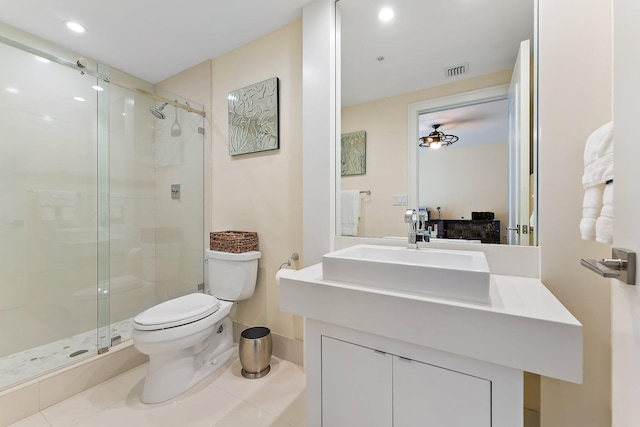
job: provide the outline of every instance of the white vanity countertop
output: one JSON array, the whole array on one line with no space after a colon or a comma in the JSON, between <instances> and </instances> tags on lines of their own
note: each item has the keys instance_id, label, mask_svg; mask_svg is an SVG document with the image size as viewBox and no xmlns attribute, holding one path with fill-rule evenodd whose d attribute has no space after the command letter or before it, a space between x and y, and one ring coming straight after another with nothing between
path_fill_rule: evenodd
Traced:
<instances>
[{"instance_id":1,"label":"white vanity countertop","mask_svg":"<svg viewBox=\"0 0 640 427\"><path fill-rule=\"evenodd\" d=\"M283 311L427 347L576 383L582 383L582 360L583 356L582 325L575 318L538 279L503 275L491 275L490 292L490 305L484 305L434 298L323 280L321 263L301 270L287 273L281 278L280 300Z\"/></svg>"}]
</instances>

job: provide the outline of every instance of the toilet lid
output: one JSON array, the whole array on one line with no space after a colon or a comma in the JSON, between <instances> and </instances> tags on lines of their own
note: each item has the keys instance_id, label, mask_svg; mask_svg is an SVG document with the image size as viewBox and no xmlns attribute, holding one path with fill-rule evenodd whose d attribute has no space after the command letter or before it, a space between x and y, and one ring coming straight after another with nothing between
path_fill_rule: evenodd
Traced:
<instances>
[{"instance_id":1,"label":"toilet lid","mask_svg":"<svg viewBox=\"0 0 640 427\"><path fill-rule=\"evenodd\" d=\"M139 330L151 330L164 329L172 327L179 326L199 320L208 316L216 312L219 307L218 299L210 295L201 293L194 293L172 299L154 306L142 312L134 318L134 327Z\"/></svg>"}]
</instances>

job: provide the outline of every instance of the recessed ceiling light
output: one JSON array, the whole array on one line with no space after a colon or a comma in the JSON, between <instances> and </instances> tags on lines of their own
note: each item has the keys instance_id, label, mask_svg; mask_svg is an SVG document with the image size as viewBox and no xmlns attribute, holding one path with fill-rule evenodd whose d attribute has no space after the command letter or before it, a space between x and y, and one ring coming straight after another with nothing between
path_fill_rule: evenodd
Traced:
<instances>
[{"instance_id":1,"label":"recessed ceiling light","mask_svg":"<svg viewBox=\"0 0 640 427\"><path fill-rule=\"evenodd\" d=\"M82 33L86 32L86 28L82 25L78 23L73 21L68 20L64 22L66 23L65 24L69 30L70 30L77 33Z\"/></svg>"},{"instance_id":2,"label":"recessed ceiling light","mask_svg":"<svg viewBox=\"0 0 640 427\"><path fill-rule=\"evenodd\" d=\"M73 98L75 100L81 102L85 102L85 99L81 97L77 96Z\"/></svg>"},{"instance_id":3,"label":"recessed ceiling light","mask_svg":"<svg viewBox=\"0 0 640 427\"><path fill-rule=\"evenodd\" d=\"M386 22L391 20L394 16L394 12L391 8L387 7L383 7L385 8L381 9L378 16L381 21Z\"/></svg>"},{"instance_id":4,"label":"recessed ceiling light","mask_svg":"<svg viewBox=\"0 0 640 427\"><path fill-rule=\"evenodd\" d=\"M20 92L19 91L17 88L13 87L6 87L6 91L10 93L16 94Z\"/></svg>"},{"instance_id":5,"label":"recessed ceiling light","mask_svg":"<svg viewBox=\"0 0 640 427\"><path fill-rule=\"evenodd\" d=\"M103 91L104 89L104 88L98 85L94 85L93 87L92 85L92 89L96 90L97 91Z\"/></svg>"}]
</instances>

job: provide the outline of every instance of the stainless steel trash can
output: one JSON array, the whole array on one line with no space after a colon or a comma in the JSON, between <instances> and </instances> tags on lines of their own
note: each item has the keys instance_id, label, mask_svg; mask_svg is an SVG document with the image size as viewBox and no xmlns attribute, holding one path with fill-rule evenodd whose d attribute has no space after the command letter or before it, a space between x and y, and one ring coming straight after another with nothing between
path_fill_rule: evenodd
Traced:
<instances>
[{"instance_id":1,"label":"stainless steel trash can","mask_svg":"<svg viewBox=\"0 0 640 427\"><path fill-rule=\"evenodd\" d=\"M270 330L265 327L252 327L242 331L239 343L239 357L242 367L241 373L244 378L255 379L263 377L269 373L270 369L270 362L272 354L272 338Z\"/></svg>"}]
</instances>

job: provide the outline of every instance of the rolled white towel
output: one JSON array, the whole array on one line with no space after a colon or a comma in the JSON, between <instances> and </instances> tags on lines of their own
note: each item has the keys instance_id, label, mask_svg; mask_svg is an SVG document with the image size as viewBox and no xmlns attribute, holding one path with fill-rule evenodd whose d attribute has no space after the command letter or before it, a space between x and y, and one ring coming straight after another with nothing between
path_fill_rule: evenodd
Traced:
<instances>
[{"instance_id":1,"label":"rolled white towel","mask_svg":"<svg viewBox=\"0 0 640 427\"><path fill-rule=\"evenodd\" d=\"M601 212L604 189L605 185L598 185L585 189L583 201L583 213L580 225L581 238L584 240L592 240L596 238L596 221Z\"/></svg>"},{"instance_id":2,"label":"rolled white towel","mask_svg":"<svg viewBox=\"0 0 640 427\"><path fill-rule=\"evenodd\" d=\"M585 145L584 158L584 173L582 179L584 188L599 184L603 184L608 180L613 178L613 152L614 148L613 133L613 122L608 122L596 130L589 136Z\"/></svg>"},{"instance_id":3,"label":"rolled white towel","mask_svg":"<svg viewBox=\"0 0 640 427\"><path fill-rule=\"evenodd\" d=\"M604 189L603 196L603 205L600 214L596 222L596 241L603 243L611 244L613 241L613 215L614 211L613 206L613 183L609 183Z\"/></svg>"},{"instance_id":4,"label":"rolled white towel","mask_svg":"<svg viewBox=\"0 0 640 427\"><path fill-rule=\"evenodd\" d=\"M582 179L582 184L584 189L583 210L583 216L580 222L580 231L583 240L595 240L608 243L612 240L613 202L612 187L609 191L610 184L605 191L605 183L614 178L613 150L614 152L613 122L608 122L600 127L589 136L586 142L584 154L584 171ZM603 202L607 190L606 196L611 203Z\"/></svg>"},{"instance_id":5,"label":"rolled white towel","mask_svg":"<svg viewBox=\"0 0 640 427\"><path fill-rule=\"evenodd\" d=\"M599 217L596 223L596 238L595 240L601 243L609 244L613 244L613 218L607 217Z\"/></svg>"}]
</instances>

